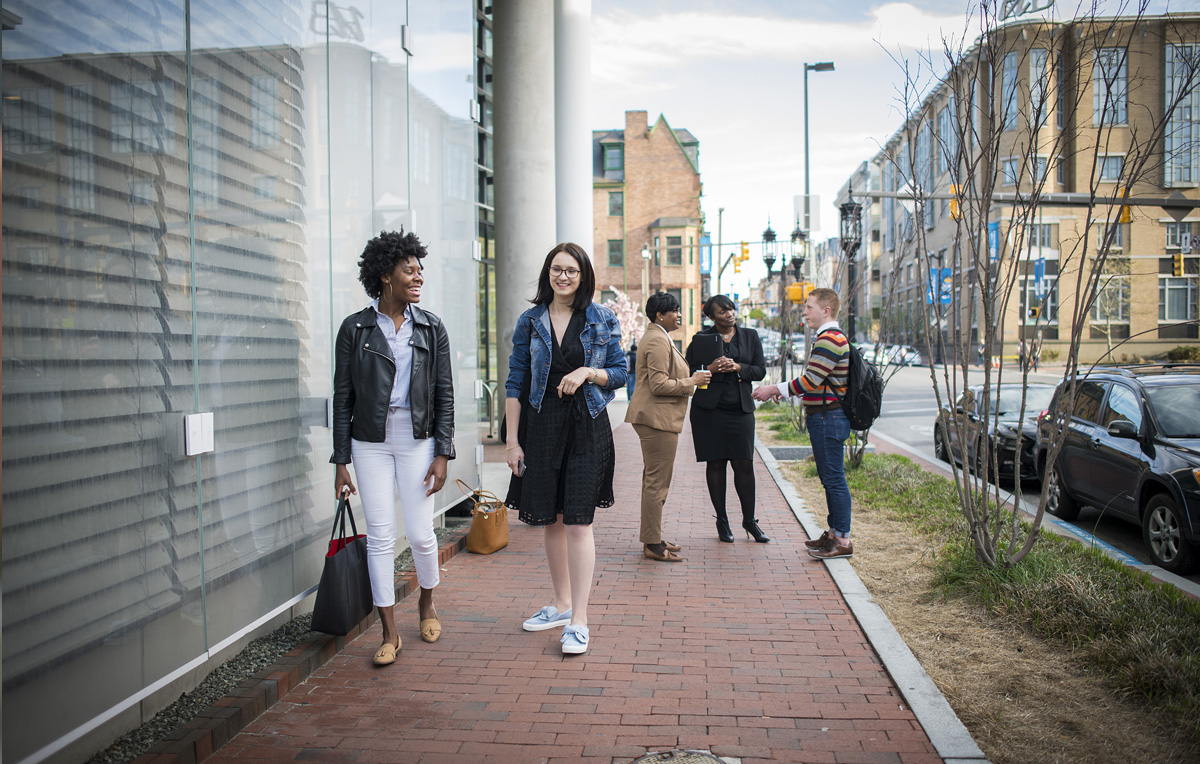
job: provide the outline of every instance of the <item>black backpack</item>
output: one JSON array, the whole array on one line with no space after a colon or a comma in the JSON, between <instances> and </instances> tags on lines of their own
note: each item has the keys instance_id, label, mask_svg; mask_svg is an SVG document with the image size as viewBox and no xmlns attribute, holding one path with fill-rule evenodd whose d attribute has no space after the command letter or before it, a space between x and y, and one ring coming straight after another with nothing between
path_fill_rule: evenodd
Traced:
<instances>
[{"instance_id":1,"label":"black backpack","mask_svg":"<svg viewBox=\"0 0 1200 764\"><path fill-rule=\"evenodd\" d=\"M841 406L853 431L863 431L869 429L881 412L882 398L884 386L881 374L876 366L864 358L859 350L852 343L847 343L849 362L847 382L847 391L844 397L833 391Z\"/></svg>"}]
</instances>

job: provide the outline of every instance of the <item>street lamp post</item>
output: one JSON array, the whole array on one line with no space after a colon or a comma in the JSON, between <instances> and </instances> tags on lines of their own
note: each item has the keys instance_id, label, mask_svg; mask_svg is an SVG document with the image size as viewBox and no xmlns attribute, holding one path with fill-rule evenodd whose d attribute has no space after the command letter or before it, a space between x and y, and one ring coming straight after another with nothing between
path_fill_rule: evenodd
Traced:
<instances>
[{"instance_id":1,"label":"street lamp post","mask_svg":"<svg viewBox=\"0 0 1200 764\"><path fill-rule=\"evenodd\" d=\"M828 61L813 64L805 63L803 81L804 125L804 213L803 229L807 231L811 231L810 214L810 171L809 148L808 87L808 71L834 71L834 62Z\"/></svg>"},{"instance_id":2,"label":"street lamp post","mask_svg":"<svg viewBox=\"0 0 1200 764\"><path fill-rule=\"evenodd\" d=\"M763 232L763 247L762 258L766 266L768 282L771 276L773 266L777 259L776 246L776 233L771 227L768 219L768 226ZM781 262L780 274L781 280L780 307L780 337L782 337L783 326L784 296L782 284L786 270Z\"/></svg>"},{"instance_id":3,"label":"street lamp post","mask_svg":"<svg viewBox=\"0 0 1200 764\"><path fill-rule=\"evenodd\" d=\"M802 279L802 271L809 252L808 233L802 229L798 220L796 226L791 235L791 263L793 271L794 281L798 284ZM809 327L801 321L804 326L805 355L807 359L809 340ZM789 350L791 348L789 336Z\"/></svg>"},{"instance_id":4,"label":"street lamp post","mask_svg":"<svg viewBox=\"0 0 1200 764\"><path fill-rule=\"evenodd\" d=\"M642 247L641 256L643 260L642 277L642 283L641 285L643 302L649 298L649 265L651 257L651 253L647 245Z\"/></svg>"},{"instance_id":5,"label":"street lamp post","mask_svg":"<svg viewBox=\"0 0 1200 764\"><path fill-rule=\"evenodd\" d=\"M840 241L847 263L849 301L847 313L847 337L851 342L855 342L855 323L857 303L856 267L854 258L861 244L862 236L862 223L861 219L862 205L852 199L852 190L847 188L847 201L840 206Z\"/></svg>"}]
</instances>

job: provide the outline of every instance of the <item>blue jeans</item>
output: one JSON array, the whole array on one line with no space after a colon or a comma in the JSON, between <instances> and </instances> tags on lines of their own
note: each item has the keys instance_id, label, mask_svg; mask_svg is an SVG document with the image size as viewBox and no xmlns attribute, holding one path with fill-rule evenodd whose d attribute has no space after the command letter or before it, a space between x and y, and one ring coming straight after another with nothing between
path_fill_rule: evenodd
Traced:
<instances>
[{"instance_id":1,"label":"blue jeans","mask_svg":"<svg viewBox=\"0 0 1200 764\"><path fill-rule=\"evenodd\" d=\"M851 498L844 471L844 444L850 433L850 426L844 413L839 408L826 412L808 414L806 420L814 457L822 485L825 491L829 513L827 518L829 530L842 537L849 536L851 523Z\"/></svg>"}]
</instances>

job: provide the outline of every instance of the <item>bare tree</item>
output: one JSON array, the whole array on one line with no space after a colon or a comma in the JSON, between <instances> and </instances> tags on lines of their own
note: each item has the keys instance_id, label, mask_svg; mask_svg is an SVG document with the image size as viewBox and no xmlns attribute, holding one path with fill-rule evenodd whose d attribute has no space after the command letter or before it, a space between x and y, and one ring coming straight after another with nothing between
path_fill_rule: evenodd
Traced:
<instances>
[{"instance_id":1,"label":"bare tree","mask_svg":"<svg viewBox=\"0 0 1200 764\"><path fill-rule=\"evenodd\" d=\"M931 298L915 300L918 336L928 357L944 359L944 365L930 364L930 379L938 406L950 410L958 434L973 433L967 412L952 405L971 381L983 384L981 421L999 425L998 386L1011 383L1012 372L986 363L972 371L971 359L1001 357L1018 341L1036 345L1068 324L1062 409L1055 412L1045 459L1051 467L1030 525L1023 526L1021 511L1004 503L1000 488L984 479L999 472L999 455L986 427L975 433L973 469L952 468L960 503L978 559L989 566L1013 566L1027 554L1036 540L1078 387L1081 335L1089 327L1108 326L1110 356L1113 320L1121 316L1122 284L1130 275L1122 238L1131 213L1126 205L1135 189L1162 186L1164 140L1171 117L1197 87L1197 50L1168 23L1145 24L1146 1L1120 9L1129 15L1101 19L1094 5L1066 23L1005 19L1012 3L985 0L973 8L960 38L945 38L940 54L904 62L903 106L909 117L883 154L894 177L889 185L909 204L895 225L912 238L895 246L898 253L906 248L920 274L951 272L948 304L942 304L939 288L926 287ZM1146 85L1162 74L1148 60L1149 45L1171 48L1178 64L1166 104L1131 94L1162 92ZM1060 209L1066 199L1047 197L1061 183L1083 200L1053 224L1044 223L1047 208ZM1019 421L1028 417L1026 394L1029 367L1017 371L1021 395ZM898 256L891 273L893 285L908 268ZM1019 477L1023 450L1018 446L1013 471ZM938 69L947 72L925 86ZM1110 157L1122 155L1119 167Z\"/></svg>"}]
</instances>

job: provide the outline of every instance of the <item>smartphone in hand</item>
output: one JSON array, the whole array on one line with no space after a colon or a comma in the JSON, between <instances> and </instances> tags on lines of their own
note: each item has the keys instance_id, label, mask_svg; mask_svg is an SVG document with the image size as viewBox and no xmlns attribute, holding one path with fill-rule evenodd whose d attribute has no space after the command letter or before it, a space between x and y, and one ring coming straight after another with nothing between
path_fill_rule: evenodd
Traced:
<instances>
[{"instance_id":1,"label":"smartphone in hand","mask_svg":"<svg viewBox=\"0 0 1200 764\"><path fill-rule=\"evenodd\" d=\"M523 476L526 470L526 464L523 458L518 461L517 476Z\"/></svg>"}]
</instances>

